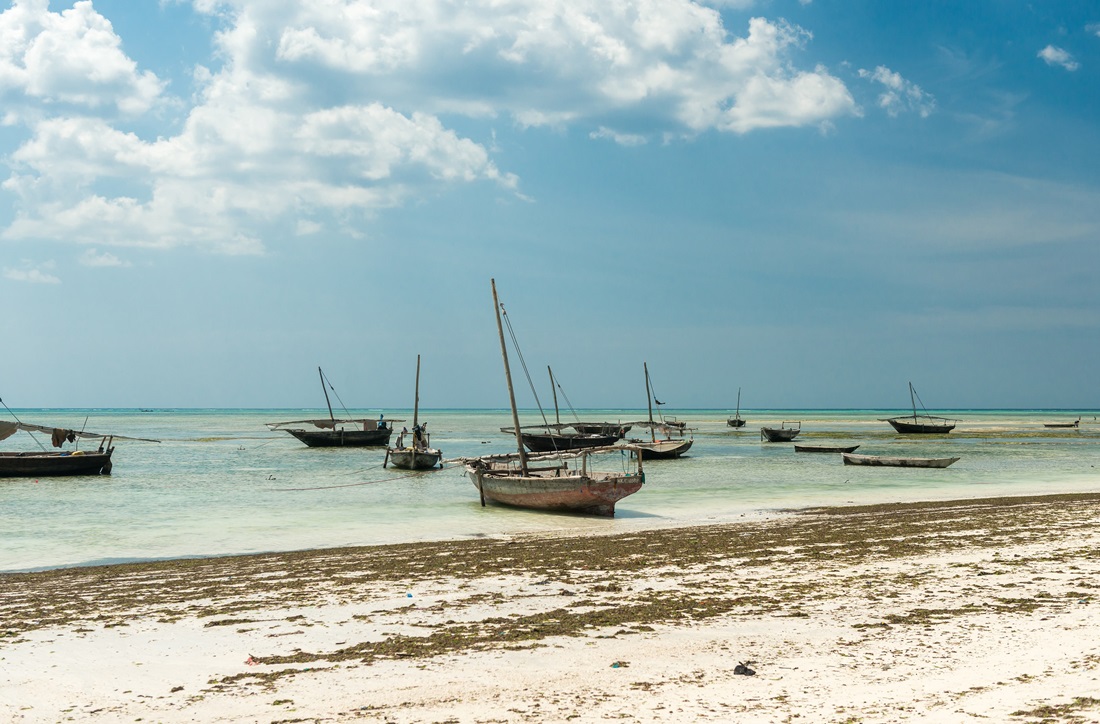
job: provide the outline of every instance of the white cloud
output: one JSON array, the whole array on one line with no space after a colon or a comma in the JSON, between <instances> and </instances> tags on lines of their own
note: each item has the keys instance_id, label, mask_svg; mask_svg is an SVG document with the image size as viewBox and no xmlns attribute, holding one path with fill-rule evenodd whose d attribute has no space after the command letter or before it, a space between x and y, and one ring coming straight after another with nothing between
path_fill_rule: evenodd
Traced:
<instances>
[{"instance_id":1,"label":"white cloud","mask_svg":"<svg viewBox=\"0 0 1100 724\"><path fill-rule=\"evenodd\" d=\"M620 133L609 128L601 126L598 130L588 134L591 139L599 139L610 140L622 146L637 146L644 145L647 141L644 135Z\"/></svg>"},{"instance_id":2,"label":"white cloud","mask_svg":"<svg viewBox=\"0 0 1100 724\"><path fill-rule=\"evenodd\" d=\"M80 264L90 267L129 267L133 265L130 262L123 260L109 252L98 253L95 248L86 250L79 260Z\"/></svg>"},{"instance_id":3,"label":"white cloud","mask_svg":"<svg viewBox=\"0 0 1100 724\"><path fill-rule=\"evenodd\" d=\"M114 107L126 114L137 114L148 110L161 94L163 83L150 71L139 72L135 63L122 52L120 39L107 19L95 11L90 1L84 0L59 13L49 12L47 0L14 0L12 6L0 14L0 96L17 92L47 104L65 103L89 108Z\"/></svg>"},{"instance_id":4,"label":"white cloud","mask_svg":"<svg viewBox=\"0 0 1100 724\"><path fill-rule=\"evenodd\" d=\"M60 284L60 278L45 270L52 270L53 266L53 262L47 262L36 268L31 262L24 262L22 268L12 268L4 267L3 272L4 278L15 281L31 283L48 284Z\"/></svg>"},{"instance_id":5,"label":"white cloud","mask_svg":"<svg viewBox=\"0 0 1100 724\"><path fill-rule=\"evenodd\" d=\"M922 117L930 116L935 107L935 99L915 84L905 79L899 74L884 66L877 66L874 71L859 69L859 76L881 84L886 89L878 96L878 105L891 116L895 117L906 111L916 112Z\"/></svg>"},{"instance_id":6,"label":"white cloud","mask_svg":"<svg viewBox=\"0 0 1100 724\"><path fill-rule=\"evenodd\" d=\"M1052 45L1048 45L1039 52L1036 56L1042 59L1049 65L1057 65L1062 67L1069 71L1076 71L1079 67L1079 63L1073 59L1072 55L1063 49Z\"/></svg>"},{"instance_id":7,"label":"white cloud","mask_svg":"<svg viewBox=\"0 0 1100 724\"><path fill-rule=\"evenodd\" d=\"M1093 24L1086 25L1086 31L1100 37L1100 23Z\"/></svg>"},{"instance_id":8,"label":"white cloud","mask_svg":"<svg viewBox=\"0 0 1100 724\"><path fill-rule=\"evenodd\" d=\"M684 136L711 130L741 134L772 127L822 126L859 112L845 84L821 67L799 68L795 57L813 36L797 26L754 17L744 38L731 35L716 10L689 0L508 0L443 0L415 4L401 0L193 0L193 7L220 26L211 68L196 67L193 104L174 132L148 139L96 114L109 106L128 112L149 111L163 85L125 56L110 23L84 1L63 12L49 12L47 0L18 0L3 14L0 89L38 107L38 112L17 117L30 131L29 139L10 155L11 173L0 187L18 201L14 220L1 234L9 238L62 240L96 245L159 248L191 246L223 254L263 254L265 238L284 239L288 229L304 235L329 226L360 227L362 219L443 185L486 182L520 199L518 178L495 164L492 147L458 134L444 120L453 115L481 120L507 116L518 128L581 126L591 137L633 146L645 138L611 130L610 117L636 116L655 134Z\"/></svg>"}]
</instances>

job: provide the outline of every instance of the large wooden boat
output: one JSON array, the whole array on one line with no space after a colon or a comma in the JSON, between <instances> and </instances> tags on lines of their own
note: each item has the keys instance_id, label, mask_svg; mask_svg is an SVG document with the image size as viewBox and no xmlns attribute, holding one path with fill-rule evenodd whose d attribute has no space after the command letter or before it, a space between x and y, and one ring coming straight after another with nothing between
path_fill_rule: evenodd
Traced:
<instances>
[{"instance_id":1,"label":"large wooden boat","mask_svg":"<svg viewBox=\"0 0 1100 724\"><path fill-rule=\"evenodd\" d=\"M843 463L849 465L883 466L902 467L937 468L945 468L958 461L960 457L934 458L901 457L865 455L842 453Z\"/></svg>"},{"instance_id":2,"label":"large wooden boat","mask_svg":"<svg viewBox=\"0 0 1100 724\"><path fill-rule=\"evenodd\" d=\"M800 421L793 422L783 421L780 427L776 428L770 427L761 427L760 431L761 439L770 442L788 442L793 440L800 432ZM797 427L790 427L790 425L797 425Z\"/></svg>"},{"instance_id":3,"label":"large wooden boat","mask_svg":"<svg viewBox=\"0 0 1100 724\"><path fill-rule=\"evenodd\" d=\"M521 428L521 437L524 444L530 452L544 452L565 451L607 446L615 444L620 438L616 435L611 435L588 433L571 433L555 431L552 427L538 426L534 428ZM512 433L512 428L501 428L502 432ZM540 432L528 431L538 429Z\"/></svg>"},{"instance_id":4,"label":"large wooden boat","mask_svg":"<svg viewBox=\"0 0 1100 724\"><path fill-rule=\"evenodd\" d=\"M735 415L727 420L727 426L735 428L741 428L745 426L746 422L740 415L739 410L739 406L741 393L741 389L739 387L737 399L737 405Z\"/></svg>"},{"instance_id":5,"label":"large wooden boat","mask_svg":"<svg viewBox=\"0 0 1100 724\"><path fill-rule=\"evenodd\" d=\"M1081 419L1080 417L1076 420L1071 422L1049 423L1044 423L1044 427L1049 428L1079 428Z\"/></svg>"},{"instance_id":6,"label":"large wooden boat","mask_svg":"<svg viewBox=\"0 0 1100 724\"><path fill-rule=\"evenodd\" d=\"M576 422L567 424L578 433L604 435L614 436L617 439L622 439L631 430L632 425L628 423L606 422Z\"/></svg>"},{"instance_id":7,"label":"large wooden boat","mask_svg":"<svg viewBox=\"0 0 1100 724\"><path fill-rule=\"evenodd\" d=\"M911 381L909 385L913 413L909 416L900 416L881 420L890 423L898 433L909 434L946 434L955 428L958 420L929 415L925 409L924 414L918 414L916 410L917 395Z\"/></svg>"},{"instance_id":8,"label":"large wooden boat","mask_svg":"<svg viewBox=\"0 0 1100 724\"><path fill-rule=\"evenodd\" d=\"M544 425L532 425L521 427L520 432L524 446L531 452L550 452L575 450L612 445L622 437L618 429L611 431L598 431L578 430L577 425L586 426L582 423L562 423L557 397L558 384L554 377L552 370L548 365L548 370L555 411L555 424L544 420ZM514 434L514 429L502 426L501 431L510 434Z\"/></svg>"},{"instance_id":9,"label":"large wooden boat","mask_svg":"<svg viewBox=\"0 0 1100 724\"><path fill-rule=\"evenodd\" d=\"M392 425L403 420L386 421L381 414L378 420L361 418L335 419L328 393L326 377L320 367L317 367L330 416L328 419L299 420L266 424L270 429L285 431L310 447L354 447L387 445L393 431Z\"/></svg>"},{"instance_id":10,"label":"large wooden boat","mask_svg":"<svg viewBox=\"0 0 1100 724\"><path fill-rule=\"evenodd\" d=\"M107 447L91 452L79 450L75 451L0 452L0 477L42 477L110 474L112 468L111 457L114 449L109 442Z\"/></svg>"},{"instance_id":11,"label":"large wooden boat","mask_svg":"<svg viewBox=\"0 0 1100 724\"><path fill-rule=\"evenodd\" d=\"M38 441L39 450L0 452L0 478L99 475L109 475L113 466L112 459L114 439L137 440L148 442L159 442L155 440L73 430L25 423L18 420L14 422L0 421L0 440L5 440L16 432L39 433L49 436L52 447L63 448L66 443L78 444L78 440L87 439L98 441L98 447L92 450L70 449L51 450Z\"/></svg>"},{"instance_id":12,"label":"large wooden boat","mask_svg":"<svg viewBox=\"0 0 1100 724\"><path fill-rule=\"evenodd\" d=\"M853 452L860 447L859 445L847 446L802 445L795 444L793 449L797 452L812 453L849 453Z\"/></svg>"},{"instance_id":13,"label":"large wooden boat","mask_svg":"<svg viewBox=\"0 0 1100 724\"><path fill-rule=\"evenodd\" d=\"M641 459L636 449L628 446L593 448L572 452L529 456L523 443L502 323L502 306L499 302L494 280L491 280L492 294L518 452L512 454L460 459L470 480L478 490L482 506L488 501L510 506L540 510L578 512L613 517L617 501L640 490L644 482ZM605 472L593 470L590 462L596 455L613 455L619 462L614 471Z\"/></svg>"},{"instance_id":14,"label":"large wooden boat","mask_svg":"<svg viewBox=\"0 0 1100 724\"><path fill-rule=\"evenodd\" d=\"M414 414L410 445L406 446L404 442L404 429L395 447L388 448L383 465L391 464L398 469L421 470L432 469L441 464L442 456L441 450L430 447L430 436L426 430L426 425L420 426L418 415L420 364L421 360L418 353L417 360L416 377L414 397Z\"/></svg>"},{"instance_id":15,"label":"large wooden boat","mask_svg":"<svg viewBox=\"0 0 1100 724\"><path fill-rule=\"evenodd\" d=\"M638 426L648 428L650 432L650 440L631 440L630 444L639 449L643 459L673 459L682 457L693 446L693 438L685 438L686 424L679 421L667 421L663 419L655 420L653 414L653 404L656 399L653 395L647 363L643 362L647 395L648 421L634 423ZM662 432L663 438L656 437L658 432Z\"/></svg>"}]
</instances>

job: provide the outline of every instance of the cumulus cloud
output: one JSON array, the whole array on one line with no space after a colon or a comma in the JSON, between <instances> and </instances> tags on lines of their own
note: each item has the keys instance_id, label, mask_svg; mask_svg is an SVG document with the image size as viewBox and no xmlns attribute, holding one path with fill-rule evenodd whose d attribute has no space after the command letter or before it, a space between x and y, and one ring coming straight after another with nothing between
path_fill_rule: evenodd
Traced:
<instances>
[{"instance_id":1,"label":"cumulus cloud","mask_svg":"<svg viewBox=\"0 0 1100 724\"><path fill-rule=\"evenodd\" d=\"M884 66L878 66L872 71L862 69L858 70L859 77L881 84L885 88L878 97L878 106L895 118L903 112L916 112L922 117L930 116L935 107L935 99L915 84L905 79L899 74Z\"/></svg>"},{"instance_id":2,"label":"cumulus cloud","mask_svg":"<svg viewBox=\"0 0 1100 724\"><path fill-rule=\"evenodd\" d=\"M84 0L59 13L48 11L48 0L15 0L10 8L0 14L0 96L19 94L49 104L70 104L86 108L113 107L126 114L137 114L148 110L159 98L164 85L152 72L138 70L136 63L122 52L120 39L107 19L95 11L90 1Z\"/></svg>"},{"instance_id":3,"label":"cumulus cloud","mask_svg":"<svg viewBox=\"0 0 1100 724\"><path fill-rule=\"evenodd\" d=\"M1072 55L1063 49L1049 44L1036 55L1043 60L1049 65L1053 66L1055 65L1060 66L1069 71L1076 71L1079 67L1079 63L1074 59Z\"/></svg>"},{"instance_id":4,"label":"cumulus cloud","mask_svg":"<svg viewBox=\"0 0 1100 724\"><path fill-rule=\"evenodd\" d=\"M60 279L49 271L55 266L51 262L36 266L30 262L24 262L20 268L3 268L3 274L4 278L14 281L41 284L60 284Z\"/></svg>"},{"instance_id":5,"label":"cumulus cloud","mask_svg":"<svg viewBox=\"0 0 1100 724\"><path fill-rule=\"evenodd\" d=\"M147 139L104 114L104 108L149 114L164 85L125 56L111 24L84 1L62 12L49 12L47 0L18 0L2 17L2 36L16 38L0 50L0 89L39 106L25 120L30 136L10 157L12 172L0 187L17 200L17 212L4 237L67 240L100 246L197 247L224 254L263 254L266 239L360 227L362 219L440 186L483 182L522 199L518 177L497 165L490 129L484 143L457 133L448 121L463 117L483 122L503 117L518 128L579 126L592 138L637 146L645 137L611 130L628 113L659 136L689 136L711 130L741 134L776 127L821 126L859 112L845 84L823 67L797 63L813 36L797 25L756 17L741 37L727 29L716 9L688 0L603 2L594 0L447 0L419 4L396 0L193 0L193 7L219 26L211 66L195 68L192 104L170 133Z\"/></svg>"}]
</instances>

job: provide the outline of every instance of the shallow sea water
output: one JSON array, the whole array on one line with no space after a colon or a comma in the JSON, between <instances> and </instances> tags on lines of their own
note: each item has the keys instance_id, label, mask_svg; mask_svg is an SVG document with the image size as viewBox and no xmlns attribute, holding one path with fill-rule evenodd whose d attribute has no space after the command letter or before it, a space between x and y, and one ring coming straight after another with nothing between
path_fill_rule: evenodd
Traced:
<instances>
[{"instance_id":1,"label":"shallow sea water","mask_svg":"<svg viewBox=\"0 0 1100 724\"><path fill-rule=\"evenodd\" d=\"M726 411L677 411L676 416L694 428L694 446L682 460L647 461L644 489L619 503L615 519L480 506L477 491L458 466L418 474L382 468L385 448L313 449L283 432L270 432L264 422L325 416L316 410L15 410L23 422L74 428L92 431L158 439L160 444L117 440L111 476L0 480L0 572L115 562L506 535L529 532L594 533L710 523L777 515L790 508L1100 490L1100 411L954 411L959 427L946 436L900 436L879 419L899 413L882 411L741 411L748 424L739 431L726 426ZM433 410L420 413L432 432L432 443L449 458L513 451L515 440L498 429L511 423L509 412L497 410ZM784 420L801 420L800 444L860 444L859 453L962 458L947 469L873 468L843 465L839 455L796 453L791 443L762 443L759 426L774 426ZM579 413L584 420L630 421L645 418L644 411L592 410ZM35 441L25 432L1 442L4 450L37 449ZM1044 423L1070 421L1082 416L1080 429L1044 428ZM386 418L411 419L411 412L387 410ZM522 424L538 422L537 413L521 414ZM377 416L377 411L351 411L357 416Z\"/></svg>"}]
</instances>

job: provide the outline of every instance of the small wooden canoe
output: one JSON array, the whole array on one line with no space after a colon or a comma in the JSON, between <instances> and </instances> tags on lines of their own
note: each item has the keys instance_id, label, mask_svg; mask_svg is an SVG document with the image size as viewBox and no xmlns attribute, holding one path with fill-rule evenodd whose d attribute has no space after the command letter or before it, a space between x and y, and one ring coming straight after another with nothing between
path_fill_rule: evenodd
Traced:
<instances>
[{"instance_id":1,"label":"small wooden canoe","mask_svg":"<svg viewBox=\"0 0 1100 724\"><path fill-rule=\"evenodd\" d=\"M858 449L859 445L849 446L829 446L807 445L799 445L795 444L794 448L796 452L819 453L851 453Z\"/></svg>"},{"instance_id":2,"label":"small wooden canoe","mask_svg":"<svg viewBox=\"0 0 1100 724\"><path fill-rule=\"evenodd\" d=\"M960 457L936 458L896 457L886 456L862 455L842 453L844 465L859 465L905 467L936 468L945 468L958 461Z\"/></svg>"}]
</instances>

